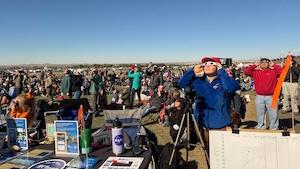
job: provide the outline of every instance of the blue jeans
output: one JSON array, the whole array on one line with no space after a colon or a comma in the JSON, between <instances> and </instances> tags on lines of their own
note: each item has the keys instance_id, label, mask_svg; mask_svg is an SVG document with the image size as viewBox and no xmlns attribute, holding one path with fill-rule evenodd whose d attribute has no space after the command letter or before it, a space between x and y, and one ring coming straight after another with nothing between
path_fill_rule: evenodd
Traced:
<instances>
[{"instance_id":1,"label":"blue jeans","mask_svg":"<svg viewBox=\"0 0 300 169\"><path fill-rule=\"evenodd\" d=\"M76 99L80 99L81 93L81 91L76 91L73 93L73 97L71 98Z\"/></svg>"},{"instance_id":2,"label":"blue jeans","mask_svg":"<svg viewBox=\"0 0 300 169\"><path fill-rule=\"evenodd\" d=\"M155 106L148 106L150 107L146 107L142 113L142 117L144 117L150 113L152 113L157 112L157 111L159 108Z\"/></svg>"},{"instance_id":3,"label":"blue jeans","mask_svg":"<svg viewBox=\"0 0 300 169\"><path fill-rule=\"evenodd\" d=\"M265 118L265 112L267 111L269 116L270 126L269 124L269 129L277 129L279 125L279 123L277 111L277 106L275 110L271 108L272 99L272 95L270 96L257 95L256 98L256 103L257 119L257 123L258 123L256 128L259 129L266 129L266 124L264 124Z\"/></svg>"}]
</instances>

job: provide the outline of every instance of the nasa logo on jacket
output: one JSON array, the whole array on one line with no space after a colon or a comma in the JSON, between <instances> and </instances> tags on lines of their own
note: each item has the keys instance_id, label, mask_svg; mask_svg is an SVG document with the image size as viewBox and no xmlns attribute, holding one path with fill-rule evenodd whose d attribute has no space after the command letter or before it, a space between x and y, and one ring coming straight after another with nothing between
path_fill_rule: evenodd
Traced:
<instances>
[{"instance_id":1,"label":"nasa logo on jacket","mask_svg":"<svg viewBox=\"0 0 300 169\"><path fill-rule=\"evenodd\" d=\"M220 83L216 83L213 87L214 89L218 89L221 85Z\"/></svg>"}]
</instances>

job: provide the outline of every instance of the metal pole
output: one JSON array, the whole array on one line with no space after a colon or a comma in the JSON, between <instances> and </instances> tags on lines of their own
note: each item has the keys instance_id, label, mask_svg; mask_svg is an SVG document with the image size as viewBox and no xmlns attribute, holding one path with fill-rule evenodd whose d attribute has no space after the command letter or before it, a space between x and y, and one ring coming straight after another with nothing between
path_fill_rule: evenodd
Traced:
<instances>
[{"instance_id":1,"label":"metal pole","mask_svg":"<svg viewBox=\"0 0 300 169\"><path fill-rule=\"evenodd\" d=\"M293 83L292 78L292 65L288 65L290 66L289 70L290 76L290 84L288 85L291 85ZM294 126L295 125L294 122L295 121L294 118L294 113L292 109L292 127L293 133L295 131ZM290 94L290 98L293 99L291 93ZM291 108L293 108L293 106L291 103Z\"/></svg>"},{"instance_id":2,"label":"metal pole","mask_svg":"<svg viewBox=\"0 0 300 169\"><path fill-rule=\"evenodd\" d=\"M187 142L186 157L186 162L188 162L188 152L190 148L190 142L189 144L190 140L190 111L188 111L187 114Z\"/></svg>"},{"instance_id":3,"label":"metal pole","mask_svg":"<svg viewBox=\"0 0 300 169\"><path fill-rule=\"evenodd\" d=\"M292 110L292 129L294 133L295 131L295 123L294 120L295 122L294 116L294 112Z\"/></svg>"},{"instance_id":4,"label":"metal pole","mask_svg":"<svg viewBox=\"0 0 300 169\"><path fill-rule=\"evenodd\" d=\"M184 114L181 121L180 127L178 131L178 132L174 145L173 149L169 163L169 167L172 163L176 147L178 143L180 134L182 129L183 123L186 116L186 114Z\"/></svg>"},{"instance_id":5,"label":"metal pole","mask_svg":"<svg viewBox=\"0 0 300 169\"><path fill-rule=\"evenodd\" d=\"M197 135L200 141L201 146L205 154L206 159L209 166L209 156L207 151L202 137L199 129L194 116L192 116L193 121L194 123L194 127Z\"/></svg>"}]
</instances>

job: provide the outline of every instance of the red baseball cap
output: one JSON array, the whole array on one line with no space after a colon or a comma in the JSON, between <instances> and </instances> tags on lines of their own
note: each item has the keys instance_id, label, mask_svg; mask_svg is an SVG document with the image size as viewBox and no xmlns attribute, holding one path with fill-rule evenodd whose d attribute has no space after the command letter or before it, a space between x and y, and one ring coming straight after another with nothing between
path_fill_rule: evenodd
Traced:
<instances>
[{"instance_id":1,"label":"red baseball cap","mask_svg":"<svg viewBox=\"0 0 300 169\"><path fill-rule=\"evenodd\" d=\"M130 70L134 70L135 69L135 65L133 64L130 65Z\"/></svg>"},{"instance_id":2,"label":"red baseball cap","mask_svg":"<svg viewBox=\"0 0 300 169\"><path fill-rule=\"evenodd\" d=\"M220 58L216 57L212 56L214 57L205 57L201 59L201 63L204 63L209 61L214 62L220 63L221 65L221 61Z\"/></svg>"}]
</instances>

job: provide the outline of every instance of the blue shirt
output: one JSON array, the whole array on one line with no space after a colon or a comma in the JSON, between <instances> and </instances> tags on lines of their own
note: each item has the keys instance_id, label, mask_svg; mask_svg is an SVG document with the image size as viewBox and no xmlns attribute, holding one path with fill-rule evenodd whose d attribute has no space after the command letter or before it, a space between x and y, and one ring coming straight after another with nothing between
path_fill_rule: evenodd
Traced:
<instances>
[{"instance_id":1,"label":"blue shirt","mask_svg":"<svg viewBox=\"0 0 300 169\"><path fill-rule=\"evenodd\" d=\"M141 84L142 76L141 72L139 72L135 71L134 73L128 72L128 76L129 78L133 78L132 84L132 88L136 90L141 89Z\"/></svg>"}]
</instances>

